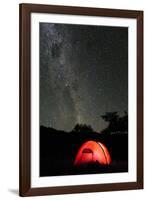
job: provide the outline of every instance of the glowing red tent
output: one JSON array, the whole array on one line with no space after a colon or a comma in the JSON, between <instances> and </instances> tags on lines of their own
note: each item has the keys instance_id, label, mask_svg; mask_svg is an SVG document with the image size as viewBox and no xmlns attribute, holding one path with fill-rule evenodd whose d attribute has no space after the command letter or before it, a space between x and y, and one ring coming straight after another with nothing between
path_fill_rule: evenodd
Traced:
<instances>
[{"instance_id":1,"label":"glowing red tent","mask_svg":"<svg viewBox=\"0 0 147 200\"><path fill-rule=\"evenodd\" d=\"M111 161L111 158L108 150L105 145L99 142L93 141L88 141L83 144L82 145L79 150L76 156L74 163L74 165L79 165L93 163L97 163L103 165L109 165Z\"/></svg>"}]
</instances>

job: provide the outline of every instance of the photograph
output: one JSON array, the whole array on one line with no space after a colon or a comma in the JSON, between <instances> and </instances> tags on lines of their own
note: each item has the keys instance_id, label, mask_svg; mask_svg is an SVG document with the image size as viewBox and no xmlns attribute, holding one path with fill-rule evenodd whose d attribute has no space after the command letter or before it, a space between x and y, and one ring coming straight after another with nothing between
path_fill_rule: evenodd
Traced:
<instances>
[{"instance_id":1,"label":"photograph","mask_svg":"<svg viewBox=\"0 0 147 200\"><path fill-rule=\"evenodd\" d=\"M20 4L19 11L19 34L20 45L19 48L20 66L19 76L20 90L19 104L20 108L19 119L19 170L19 192L20 196L32 196L65 194L108 191L139 189L143 189L143 11L139 10L129 10L83 7L54 5L34 4Z\"/></svg>"},{"instance_id":2,"label":"photograph","mask_svg":"<svg viewBox=\"0 0 147 200\"><path fill-rule=\"evenodd\" d=\"M40 156L40 176L50 176L80 174L105 173L128 172L128 80L128 27L122 27L100 26L67 24L45 23L39 23L40 65Z\"/></svg>"}]
</instances>

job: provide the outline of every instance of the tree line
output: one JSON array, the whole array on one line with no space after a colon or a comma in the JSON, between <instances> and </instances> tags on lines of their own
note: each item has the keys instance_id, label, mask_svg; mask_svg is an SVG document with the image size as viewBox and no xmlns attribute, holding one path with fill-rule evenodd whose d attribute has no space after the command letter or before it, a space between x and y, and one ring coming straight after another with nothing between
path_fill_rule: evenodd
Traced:
<instances>
[{"instance_id":1,"label":"tree line","mask_svg":"<svg viewBox=\"0 0 147 200\"><path fill-rule=\"evenodd\" d=\"M124 115L122 116L119 115L118 112L107 112L103 115L101 115L102 119L108 124L106 128L101 131L101 133L105 134L118 133L127 133L128 131L128 113L125 111L124 110ZM77 132L84 132L82 131L90 132L94 132L93 128L89 125L83 124L76 124L72 131Z\"/></svg>"}]
</instances>

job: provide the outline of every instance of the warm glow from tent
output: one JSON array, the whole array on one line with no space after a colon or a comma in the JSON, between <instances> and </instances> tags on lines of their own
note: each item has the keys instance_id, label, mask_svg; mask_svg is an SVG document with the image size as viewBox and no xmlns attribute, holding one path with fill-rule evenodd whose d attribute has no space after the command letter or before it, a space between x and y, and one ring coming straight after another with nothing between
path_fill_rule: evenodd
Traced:
<instances>
[{"instance_id":1,"label":"warm glow from tent","mask_svg":"<svg viewBox=\"0 0 147 200\"><path fill-rule=\"evenodd\" d=\"M74 165L79 165L91 163L97 163L103 165L109 165L111 161L111 158L108 150L105 145L99 142L93 141L87 141L81 146L76 156L74 163Z\"/></svg>"}]
</instances>

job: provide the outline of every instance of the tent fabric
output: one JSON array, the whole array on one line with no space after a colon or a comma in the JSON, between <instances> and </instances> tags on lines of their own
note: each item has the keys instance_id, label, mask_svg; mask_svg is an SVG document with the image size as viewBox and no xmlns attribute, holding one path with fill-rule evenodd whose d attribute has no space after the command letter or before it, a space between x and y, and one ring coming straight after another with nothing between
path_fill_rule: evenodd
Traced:
<instances>
[{"instance_id":1,"label":"tent fabric","mask_svg":"<svg viewBox=\"0 0 147 200\"><path fill-rule=\"evenodd\" d=\"M80 165L92 163L97 163L101 165L109 165L111 162L111 158L108 150L105 145L99 142L93 141L88 141L81 145L81 147L79 149L74 162L74 165Z\"/></svg>"}]
</instances>

